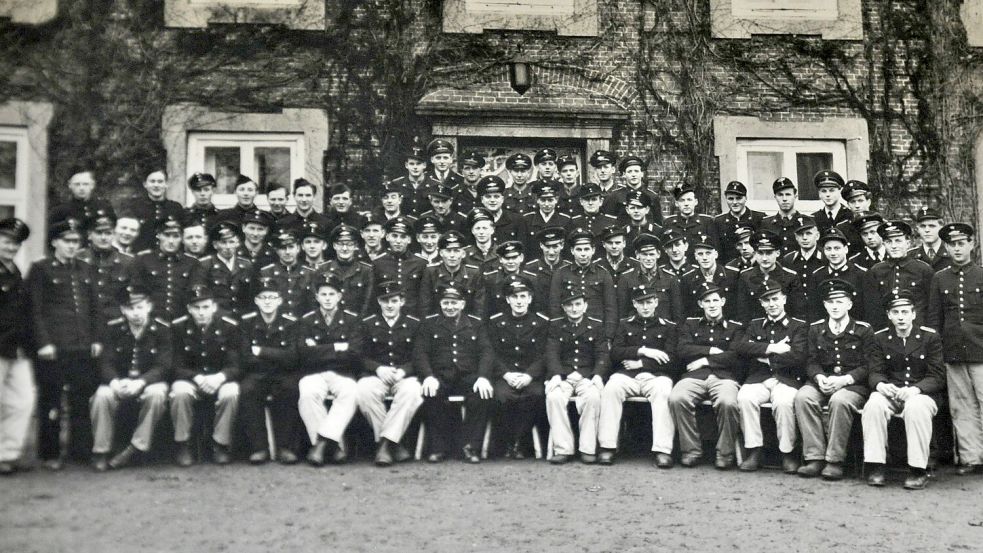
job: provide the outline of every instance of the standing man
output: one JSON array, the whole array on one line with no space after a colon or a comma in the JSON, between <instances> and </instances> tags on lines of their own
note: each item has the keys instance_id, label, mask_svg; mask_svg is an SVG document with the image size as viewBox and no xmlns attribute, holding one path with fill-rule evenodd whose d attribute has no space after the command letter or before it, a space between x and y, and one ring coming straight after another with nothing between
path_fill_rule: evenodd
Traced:
<instances>
[{"instance_id":1,"label":"standing man","mask_svg":"<svg viewBox=\"0 0 983 553\"><path fill-rule=\"evenodd\" d=\"M767 230L756 233L752 241L755 252L755 265L742 271L738 279L736 296L737 304L737 318L742 321L748 321L764 314L763 305L757 295L765 283L773 281L778 283L784 291L783 296L789 299L788 311L794 315L805 314L806 308L798 302L801 296L796 292L802 288L797 274L777 262L781 246L780 237ZM785 301L782 301L782 311L785 311Z\"/></svg>"},{"instance_id":2,"label":"standing man","mask_svg":"<svg viewBox=\"0 0 983 553\"><path fill-rule=\"evenodd\" d=\"M718 264L718 251L713 243L705 236L700 236L692 246L697 267L683 274L680 279L680 283L684 304L684 311L687 316L699 316L704 310L698 305L704 290L703 284L711 283L720 288L720 294L726 298L733 298L736 293L737 283L740 274L733 269Z\"/></svg>"},{"instance_id":3,"label":"standing man","mask_svg":"<svg viewBox=\"0 0 983 553\"><path fill-rule=\"evenodd\" d=\"M942 338L948 386L948 397L958 449L960 464L956 473L964 475L983 471L983 403L980 399L983 394L983 308L980 299L983 288L983 268L972 262L972 252L975 246L975 232L972 226L964 223L949 223L941 228L939 234L952 260L952 265L932 276L927 326L939 330Z\"/></svg>"},{"instance_id":4,"label":"standing man","mask_svg":"<svg viewBox=\"0 0 983 553\"><path fill-rule=\"evenodd\" d=\"M387 212L392 211L386 206L387 194L398 193L400 200L397 204L393 217L402 214L415 217L428 209L428 203L427 196L440 182L426 172L427 162L427 152L420 144L414 143L406 153L404 166L407 174L385 184L383 194L383 206Z\"/></svg>"},{"instance_id":5,"label":"standing man","mask_svg":"<svg viewBox=\"0 0 983 553\"><path fill-rule=\"evenodd\" d=\"M666 230L674 230L686 237L691 245L698 241L700 236L706 236L709 242L715 246L719 243L713 218L709 215L696 213L696 209L699 203L696 194L696 188L691 183L685 183L676 187L673 191L675 200L676 214L666 218L663 225ZM689 258L692 262L692 249Z\"/></svg>"},{"instance_id":6,"label":"standing man","mask_svg":"<svg viewBox=\"0 0 983 553\"><path fill-rule=\"evenodd\" d=\"M615 177L616 171L617 157L609 151L603 150L596 150L590 157L588 162L594 170L594 183L598 185L605 200L601 210L606 213L617 216L620 214L622 206L613 205L612 193L621 187L616 181Z\"/></svg>"},{"instance_id":7,"label":"standing man","mask_svg":"<svg viewBox=\"0 0 983 553\"><path fill-rule=\"evenodd\" d=\"M810 302L810 297L815 295L815 289L809 290L808 285L810 275L826 264L822 250L818 246L818 241L821 235L815 219L805 219L800 227L795 230L796 250L784 255L781 262L782 266L796 273L801 287L791 292L799 297L795 302L801 306L808 306ZM824 317L824 314L820 314L820 318ZM804 312L800 315L805 316Z\"/></svg>"},{"instance_id":8,"label":"standing man","mask_svg":"<svg viewBox=\"0 0 983 553\"><path fill-rule=\"evenodd\" d=\"M772 232L779 237L781 247L780 251L783 255L794 251L797 245L794 236L795 229L800 228L805 220L810 218L798 212L795 206L798 196L797 186L790 178L780 177L773 184L773 193L779 211L774 215L764 218L759 228Z\"/></svg>"},{"instance_id":9,"label":"standing man","mask_svg":"<svg viewBox=\"0 0 983 553\"><path fill-rule=\"evenodd\" d=\"M444 230L459 230L463 231L466 226L466 215L456 210L455 201L455 192L446 185L442 184L434 188L430 193L428 197L431 209L428 210L421 214L421 218L430 217L435 218Z\"/></svg>"},{"instance_id":10,"label":"standing man","mask_svg":"<svg viewBox=\"0 0 983 553\"><path fill-rule=\"evenodd\" d=\"M440 262L425 268L420 287L419 310L425 316L439 312L439 290L450 285L461 291L466 300L465 312L481 316L485 311L486 299L486 287L483 280L481 269L476 265L464 262L465 237L460 232L452 230L440 237L438 244Z\"/></svg>"},{"instance_id":11,"label":"standing man","mask_svg":"<svg viewBox=\"0 0 983 553\"><path fill-rule=\"evenodd\" d=\"M593 263L594 249L594 236L584 229L577 229L568 237L569 251L574 260L554 271L550 286L549 307L552 318L557 318L567 311L564 306L570 290L575 290L584 295L584 302L587 315L600 321L602 331L607 339L613 338L618 319L617 297L612 279L609 273L601 267Z\"/></svg>"},{"instance_id":12,"label":"standing man","mask_svg":"<svg viewBox=\"0 0 983 553\"><path fill-rule=\"evenodd\" d=\"M736 258L739 254L736 241L739 235L736 231L738 223L749 223L752 228L752 232L760 226L765 214L747 208L747 187L739 181L730 181L724 189L724 197L728 208L727 212L717 215L714 219L714 225L719 242L721 258L725 260Z\"/></svg>"},{"instance_id":13,"label":"standing man","mask_svg":"<svg viewBox=\"0 0 983 553\"><path fill-rule=\"evenodd\" d=\"M872 292L883 299L895 290L906 289L912 291L916 314L916 322L923 322L923 318L928 312L929 293L934 272L927 263L908 257L912 228L904 221L888 221L878 226L878 234L883 238L888 258L874 265L867 274L874 287ZM888 325L885 312L879 309L878 312L870 315L870 323L879 329Z\"/></svg>"},{"instance_id":14,"label":"standing man","mask_svg":"<svg viewBox=\"0 0 983 553\"><path fill-rule=\"evenodd\" d=\"M871 212L872 194L868 185L862 181L850 180L844 186L841 194L851 211L851 219L840 222L836 226L847 238L850 242L850 255L860 252L864 245L861 239L858 227L853 224L855 220Z\"/></svg>"},{"instance_id":15,"label":"standing man","mask_svg":"<svg viewBox=\"0 0 983 553\"><path fill-rule=\"evenodd\" d=\"M310 288L314 281L315 274L304 267L299 261L300 249L297 238L297 232L289 227L278 231L273 240L277 260L259 269L257 278L264 279L272 279L276 284L283 302L281 308L283 312L297 318L307 312L312 304Z\"/></svg>"},{"instance_id":16,"label":"standing man","mask_svg":"<svg viewBox=\"0 0 983 553\"><path fill-rule=\"evenodd\" d=\"M495 240L499 243L514 240L522 241L526 240L528 233L524 219L517 213L507 209L503 209L503 205L505 189L505 183L498 176L490 175L482 178L478 184L479 202L491 215L495 226L494 235Z\"/></svg>"},{"instance_id":17,"label":"standing man","mask_svg":"<svg viewBox=\"0 0 983 553\"><path fill-rule=\"evenodd\" d=\"M630 313L632 309L630 291L642 285L658 294L657 315L671 321L681 320L684 316L683 299L679 279L659 264L661 252L661 243L655 235L643 234L634 240L634 248L638 263L634 268L621 276L618 283L617 304L619 313Z\"/></svg>"},{"instance_id":18,"label":"standing man","mask_svg":"<svg viewBox=\"0 0 983 553\"><path fill-rule=\"evenodd\" d=\"M881 298L874 294L865 294L868 285L867 270L847 260L849 244L847 238L835 227L827 230L819 237L818 248L822 250L826 264L812 272L807 279L806 291L819 291L821 282L831 279L843 280L851 284L855 290L860 292L860 296L854 300L850 315L851 319L867 321L867 313L879 308ZM808 294L808 320L818 320L827 316L822 296L818 294Z\"/></svg>"},{"instance_id":19,"label":"standing man","mask_svg":"<svg viewBox=\"0 0 983 553\"><path fill-rule=\"evenodd\" d=\"M118 317L119 311L118 299L120 291L129 283L130 269L134 259L131 255L122 253L112 246L112 242L116 219L112 213L100 209L89 219L82 222L87 236L88 249L79 251L77 258L88 263L94 268L94 287L96 295L97 308L103 324Z\"/></svg>"},{"instance_id":20,"label":"standing man","mask_svg":"<svg viewBox=\"0 0 983 553\"><path fill-rule=\"evenodd\" d=\"M139 252L134 247L134 243L140 232L140 224L139 219L134 215L123 211L118 217L115 228L113 230L113 247L122 253L134 255Z\"/></svg>"},{"instance_id":21,"label":"standing man","mask_svg":"<svg viewBox=\"0 0 983 553\"><path fill-rule=\"evenodd\" d=\"M428 146L428 153L430 161L430 168L426 175L438 183L446 186L450 188L455 188L463 183L463 179L460 175L453 171L451 167L454 162L454 147L448 140L442 139L434 139Z\"/></svg>"},{"instance_id":22,"label":"standing man","mask_svg":"<svg viewBox=\"0 0 983 553\"><path fill-rule=\"evenodd\" d=\"M661 227L663 223L661 201L658 195L652 192L644 182L645 172L645 162L637 156L630 155L622 159L618 164L619 170L623 177L624 187L612 192L608 200L609 209L607 213L620 214L620 211L626 203L627 194L632 191L641 192L649 197L649 203L652 209L652 222Z\"/></svg>"},{"instance_id":23,"label":"standing man","mask_svg":"<svg viewBox=\"0 0 983 553\"><path fill-rule=\"evenodd\" d=\"M595 184L589 183L579 188L579 212L570 223L571 227L587 229L595 238L599 236L603 230L609 226L619 224L618 217L601 212L603 200L599 187Z\"/></svg>"},{"instance_id":24,"label":"standing man","mask_svg":"<svg viewBox=\"0 0 983 553\"><path fill-rule=\"evenodd\" d=\"M547 227L537 232L534 243L538 245L540 254L538 258L526 263L524 270L537 278L532 280L533 288L533 299L535 303L533 307L536 311L548 312L549 291L553 275L565 262L562 257L566 240L566 230L562 227Z\"/></svg>"},{"instance_id":25,"label":"standing man","mask_svg":"<svg viewBox=\"0 0 983 553\"><path fill-rule=\"evenodd\" d=\"M741 222L734 225L734 233L733 240L734 246L737 252L737 257L728 260L725 264L727 267L735 270L739 273L745 269L755 266L755 251L751 243L752 238L756 230L749 222Z\"/></svg>"},{"instance_id":26,"label":"standing man","mask_svg":"<svg viewBox=\"0 0 983 553\"><path fill-rule=\"evenodd\" d=\"M393 281L402 287L406 304L404 308L408 314L417 314L421 283L424 271L427 266L427 262L409 252L409 247L412 240L411 235L411 222L405 218L400 217L389 221L385 225L388 248L385 254L373 261L373 267L376 283Z\"/></svg>"},{"instance_id":27,"label":"standing man","mask_svg":"<svg viewBox=\"0 0 983 553\"><path fill-rule=\"evenodd\" d=\"M843 206L841 192L844 186L843 178L837 173L833 171L819 171L814 177L814 183L820 199L824 203L823 208L811 215L815 219L818 230L822 232L834 227L840 223L851 220L853 213L849 208Z\"/></svg>"},{"instance_id":28,"label":"standing man","mask_svg":"<svg viewBox=\"0 0 983 553\"><path fill-rule=\"evenodd\" d=\"M462 177L462 182L453 191L456 195L456 201L461 212L466 215L470 212L473 207L480 204L477 193L477 184L482 176L482 170L486 164L484 157L475 152L467 152L459 161L459 165Z\"/></svg>"},{"instance_id":29,"label":"standing man","mask_svg":"<svg viewBox=\"0 0 983 553\"><path fill-rule=\"evenodd\" d=\"M237 255L241 240L239 227L230 221L221 221L210 229L210 239L216 253L200 260L200 268L203 282L214 290L219 307L237 318L252 310L250 304L252 279L255 269L252 262Z\"/></svg>"},{"instance_id":30,"label":"standing man","mask_svg":"<svg viewBox=\"0 0 983 553\"><path fill-rule=\"evenodd\" d=\"M372 307L372 297L375 278L372 264L358 257L358 251L359 234L356 228L341 224L334 228L329 238L329 244L334 253L333 259L329 260L323 267L322 273L333 273L339 276L345 284L345 293L342 298L342 308L355 312L362 316L368 316Z\"/></svg>"},{"instance_id":31,"label":"standing man","mask_svg":"<svg viewBox=\"0 0 983 553\"><path fill-rule=\"evenodd\" d=\"M22 456L35 400L35 389L31 364L27 356L30 339L29 325L23 324L23 318L28 309L28 292L23 281L20 270L14 262L22 244L31 234L27 224L16 218L0 219L0 476L14 473Z\"/></svg>"},{"instance_id":32,"label":"standing man","mask_svg":"<svg viewBox=\"0 0 983 553\"><path fill-rule=\"evenodd\" d=\"M115 219L115 214L111 205L106 201L94 195L96 184L94 171L86 167L78 167L72 171L67 183L70 194L68 201L51 209L48 215L48 224L55 223L69 219L74 219L78 224L82 224L96 215L99 211L109 214Z\"/></svg>"},{"instance_id":33,"label":"standing man","mask_svg":"<svg viewBox=\"0 0 983 553\"><path fill-rule=\"evenodd\" d=\"M951 262L946 249L942 247L942 242L939 238L939 231L943 224L942 216L935 210L927 207L923 207L918 210L915 220L917 232L921 242L920 246L911 249L908 253L909 257L925 262L936 272L949 267Z\"/></svg>"},{"instance_id":34,"label":"standing man","mask_svg":"<svg viewBox=\"0 0 983 553\"><path fill-rule=\"evenodd\" d=\"M165 320L172 320L185 313L190 287L201 282L201 269L199 261L194 257L181 251L181 224L175 217L168 215L157 223L156 233L157 243L155 250L146 250L139 253L132 264L130 282L140 285L150 291L157 316Z\"/></svg>"},{"instance_id":35,"label":"standing man","mask_svg":"<svg viewBox=\"0 0 983 553\"><path fill-rule=\"evenodd\" d=\"M556 181L538 182L534 184L532 191L536 198L535 208L528 212L524 213L523 218L527 228L528 235L524 241L528 248L536 244L536 237L539 232L548 227L559 227L565 229L569 228L572 218L568 215L557 210L558 197L560 186Z\"/></svg>"},{"instance_id":36,"label":"standing man","mask_svg":"<svg viewBox=\"0 0 983 553\"><path fill-rule=\"evenodd\" d=\"M683 234L674 229L670 229L662 234L662 242L664 250L667 255L667 261L663 266L666 271L678 278L697 267L692 263L688 254L690 244L688 238Z\"/></svg>"},{"instance_id":37,"label":"standing man","mask_svg":"<svg viewBox=\"0 0 983 553\"><path fill-rule=\"evenodd\" d=\"M340 224L346 224L355 228L359 228L365 223L365 217L352 209L352 188L345 184L336 184L325 188L327 199L328 197L329 210L323 215L327 221L327 232L330 232Z\"/></svg>"},{"instance_id":38,"label":"standing man","mask_svg":"<svg viewBox=\"0 0 983 553\"><path fill-rule=\"evenodd\" d=\"M209 240L206 234L204 225L195 220L187 218L182 222L182 246L184 252L200 260L208 256L209 252Z\"/></svg>"},{"instance_id":39,"label":"standing man","mask_svg":"<svg viewBox=\"0 0 983 553\"><path fill-rule=\"evenodd\" d=\"M296 204L295 211L279 220L277 224L278 228L292 228L298 231L308 224L312 222L325 229L331 228L331 222L327 217L316 210L314 205L318 187L304 178L297 178L293 184L293 193Z\"/></svg>"},{"instance_id":40,"label":"standing man","mask_svg":"<svg viewBox=\"0 0 983 553\"><path fill-rule=\"evenodd\" d=\"M194 203L185 210L185 220L192 221L206 229L214 220L218 213L218 210L212 201L213 194L216 184L216 180L211 174L205 173L194 173L188 180L188 187L192 192L194 199Z\"/></svg>"},{"instance_id":41,"label":"standing man","mask_svg":"<svg viewBox=\"0 0 983 553\"><path fill-rule=\"evenodd\" d=\"M619 218L619 224L625 225L626 233L626 241L630 247L640 235L645 234L660 236L663 231L662 227L650 221L651 207L649 197L640 191L632 191L627 193L623 216ZM629 247L626 254L630 257L634 257L635 252L633 248Z\"/></svg>"},{"instance_id":42,"label":"standing man","mask_svg":"<svg viewBox=\"0 0 983 553\"><path fill-rule=\"evenodd\" d=\"M182 221L184 210L182 205L175 201L167 199L167 175L165 170L157 169L148 173L143 184L146 194L130 201L122 211L135 216L139 223L139 233L132 245L132 254L154 247L154 237L160 222L169 219L176 221Z\"/></svg>"},{"instance_id":43,"label":"standing man","mask_svg":"<svg viewBox=\"0 0 983 553\"><path fill-rule=\"evenodd\" d=\"M289 192L284 184L279 184L273 183L268 186L267 193L267 201L269 205L269 214L272 218L274 223L277 223L290 214L287 207Z\"/></svg>"},{"instance_id":44,"label":"standing man","mask_svg":"<svg viewBox=\"0 0 983 553\"><path fill-rule=\"evenodd\" d=\"M557 155L554 150L546 148L535 153L535 162L539 172L539 179L529 182L530 173L520 169L524 164L515 156L508 158L514 162L508 168L512 177L512 186L507 188L505 192L505 208L521 215L534 210L536 206L536 189L545 184L556 184L559 190L559 183L555 176Z\"/></svg>"},{"instance_id":45,"label":"standing man","mask_svg":"<svg viewBox=\"0 0 983 553\"><path fill-rule=\"evenodd\" d=\"M849 260L869 271L873 266L887 258L887 254L883 239L877 230L885 222L881 214L869 212L869 213L853 219L852 224L860 238L857 253L852 254Z\"/></svg>"},{"instance_id":46,"label":"standing man","mask_svg":"<svg viewBox=\"0 0 983 553\"><path fill-rule=\"evenodd\" d=\"M255 200L259 187L257 183L249 177L239 174L236 179L234 186L234 193L236 197L236 204L229 208L220 210L218 214L213 218L213 222L224 221L230 221L236 224L241 224L246 216L259 210L255 204Z\"/></svg>"},{"instance_id":47,"label":"standing man","mask_svg":"<svg viewBox=\"0 0 983 553\"><path fill-rule=\"evenodd\" d=\"M243 238L242 243L237 252L237 256L251 261L254 267L263 267L277 260L277 255L270 243L271 232L274 226L275 220L269 212L258 211L247 215L243 218L241 227Z\"/></svg>"},{"instance_id":48,"label":"standing man","mask_svg":"<svg viewBox=\"0 0 983 553\"><path fill-rule=\"evenodd\" d=\"M505 163L509 178L509 183L502 182L502 190L508 190L508 201L504 200L507 209L516 211L521 214L530 209L529 205L533 200L531 194L533 181L530 180L532 175L532 160L525 153L515 153L508 157ZM480 190L478 196L478 202L481 203ZM552 159L555 160L555 152ZM480 187L481 179L478 184Z\"/></svg>"}]
</instances>

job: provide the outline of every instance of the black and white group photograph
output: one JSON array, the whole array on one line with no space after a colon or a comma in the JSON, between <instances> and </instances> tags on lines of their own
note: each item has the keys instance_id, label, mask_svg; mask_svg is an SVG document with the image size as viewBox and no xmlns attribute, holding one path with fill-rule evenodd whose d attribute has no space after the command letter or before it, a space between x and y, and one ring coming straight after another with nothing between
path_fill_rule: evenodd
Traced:
<instances>
[{"instance_id":1,"label":"black and white group photograph","mask_svg":"<svg viewBox=\"0 0 983 553\"><path fill-rule=\"evenodd\" d=\"M830 551L861 552L983 551L983 18L983 0L0 0L0 553L172 552L471 552Z\"/></svg>"}]
</instances>

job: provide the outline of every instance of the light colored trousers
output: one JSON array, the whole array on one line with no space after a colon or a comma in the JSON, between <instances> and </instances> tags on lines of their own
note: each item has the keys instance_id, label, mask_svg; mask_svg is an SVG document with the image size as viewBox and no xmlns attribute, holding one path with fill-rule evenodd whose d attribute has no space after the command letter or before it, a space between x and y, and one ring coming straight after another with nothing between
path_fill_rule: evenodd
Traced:
<instances>
[{"instance_id":1,"label":"light colored trousers","mask_svg":"<svg viewBox=\"0 0 983 553\"><path fill-rule=\"evenodd\" d=\"M933 425L933 418L938 410L936 403L931 397L924 395L917 395L910 398L902 404L889 399L875 390L869 398L861 415L864 443L864 462L885 464L887 442L888 424L892 415L900 413L905 425L908 465L915 468L927 468Z\"/></svg>"},{"instance_id":2,"label":"light colored trousers","mask_svg":"<svg viewBox=\"0 0 983 553\"><path fill-rule=\"evenodd\" d=\"M946 363L949 405L958 446L960 463L967 465L983 464L983 363Z\"/></svg>"},{"instance_id":3,"label":"light colored trousers","mask_svg":"<svg viewBox=\"0 0 983 553\"><path fill-rule=\"evenodd\" d=\"M19 357L15 359L0 357L0 462L10 462L18 460L22 455L35 404L36 390L31 363L27 358Z\"/></svg>"},{"instance_id":4,"label":"light colored trousers","mask_svg":"<svg viewBox=\"0 0 983 553\"><path fill-rule=\"evenodd\" d=\"M174 428L174 438L176 442L184 442L190 439L192 426L194 419L194 403L199 400L214 400L214 407L215 411L212 438L216 443L225 446L230 446L232 439L232 430L238 409L239 385L235 382L227 382L222 384L214 395L207 397L194 383L184 380L177 380L172 384L170 392L170 412Z\"/></svg>"},{"instance_id":5,"label":"light colored trousers","mask_svg":"<svg viewBox=\"0 0 983 553\"><path fill-rule=\"evenodd\" d=\"M570 455L574 454L573 433L567 408L570 398L574 396L576 409L580 413L579 424L579 452L586 454L596 454L597 437L601 398L601 392L590 379L583 378L573 383L565 379L554 385L547 382L546 389L546 407L548 420L551 427L550 433L555 454Z\"/></svg>"},{"instance_id":6,"label":"light colored trousers","mask_svg":"<svg viewBox=\"0 0 983 553\"><path fill-rule=\"evenodd\" d=\"M669 403L675 424L679 433L680 448L683 454L702 455L703 451L696 418L696 404L706 398L710 399L716 418L718 437L716 447L718 457L726 458L734 455L735 451L736 437L739 431L740 419L737 397L740 386L735 380L722 379L710 374L706 379L682 378L674 387L669 398Z\"/></svg>"},{"instance_id":7,"label":"light colored trousers","mask_svg":"<svg viewBox=\"0 0 983 553\"><path fill-rule=\"evenodd\" d=\"M797 436L794 408L794 401L797 389L782 383L775 378L768 378L765 382L741 385L737 398L741 414L741 425L746 448L763 447L763 438L760 421L760 408L763 403L771 402L779 441L779 448L782 453L789 453L793 451Z\"/></svg>"},{"instance_id":8,"label":"light colored trousers","mask_svg":"<svg viewBox=\"0 0 983 553\"><path fill-rule=\"evenodd\" d=\"M423 403L420 383L416 377L406 377L390 385L375 376L366 376L357 381L357 404L359 409L371 424L376 442L383 438L399 444L414 415ZM385 398L389 393L394 396L388 413L385 406Z\"/></svg>"},{"instance_id":9,"label":"light colored trousers","mask_svg":"<svg viewBox=\"0 0 983 553\"><path fill-rule=\"evenodd\" d=\"M336 442L341 446L343 436L357 409L358 394L356 381L352 378L340 375L332 370L306 376L299 381L299 394L298 409L312 444L316 444L319 436ZM324 406L329 395L334 397L330 410Z\"/></svg>"},{"instance_id":10,"label":"light colored trousers","mask_svg":"<svg viewBox=\"0 0 983 553\"><path fill-rule=\"evenodd\" d=\"M93 453L100 454L108 453L112 447L114 438L117 412L121 402L140 402L140 410L137 417L137 425L129 442L133 447L143 452L148 452L152 444L155 427L166 411L168 388L166 383L160 382L146 386L139 396L124 398L119 397L108 385L101 385L92 398L90 406L90 413L93 429Z\"/></svg>"},{"instance_id":11,"label":"light colored trousers","mask_svg":"<svg viewBox=\"0 0 983 553\"><path fill-rule=\"evenodd\" d=\"M675 429L674 423L669 410L669 398L673 384L671 378L664 376L654 376L649 373L650 378L643 380L621 373L614 373L610 378L601 392L601 398L598 428L598 441L602 448L613 449L617 448L623 410L623 403L627 397L641 396L647 398L650 404L652 413L652 451L671 454Z\"/></svg>"},{"instance_id":12,"label":"light colored trousers","mask_svg":"<svg viewBox=\"0 0 983 553\"><path fill-rule=\"evenodd\" d=\"M803 458L807 461L825 460L830 463L842 463L845 458L853 423L857 413L863 408L865 399L861 394L843 388L828 396L812 385L803 385L795 396L795 414L803 440ZM829 432L827 437L824 427L822 409L828 402L829 408Z\"/></svg>"}]
</instances>

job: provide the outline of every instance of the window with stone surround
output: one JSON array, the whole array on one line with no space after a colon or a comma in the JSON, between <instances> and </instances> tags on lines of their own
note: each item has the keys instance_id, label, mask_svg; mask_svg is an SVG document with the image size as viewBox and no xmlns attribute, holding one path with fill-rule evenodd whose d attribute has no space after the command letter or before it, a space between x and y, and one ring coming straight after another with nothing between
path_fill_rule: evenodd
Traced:
<instances>
[{"instance_id":1,"label":"window with stone surround","mask_svg":"<svg viewBox=\"0 0 983 553\"><path fill-rule=\"evenodd\" d=\"M758 18L798 18L821 19L836 19L838 12L838 0L732 0L732 12L734 16L753 19Z\"/></svg>"},{"instance_id":2,"label":"window with stone surround","mask_svg":"<svg viewBox=\"0 0 983 553\"><path fill-rule=\"evenodd\" d=\"M597 0L443 0L443 31L449 33L481 33L488 30L508 30L553 31L559 35L574 36L594 36L598 35L599 19Z\"/></svg>"},{"instance_id":3,"label":"window with stone surround","mask_svg":"<svg viewBox=\"0 0 983 553\"><path fill-rule=\"evenodd\" d=\"M12 23L34 25L44 23L55 18L58 11L58 0L2 0L0 3L0 18L9 18Z\"/></svg>"},{"instance_id":4,"label":"window with stone surround","mask_svg":"<svg viewBox=\"0 0 983 553\"><path fill-rule=\"evenodd\" d=\"M325 2L321 0L164 0L164 16L165 26L177 28L202 28L212 24L275 24L298 30L324 30L326 26L326 18Z\"/></svg>"},{"instance_id":5,"label":"window with stone surround","mask_svg":"<svg viewBox=\"0 0 983 553\"><path fill-rule=\"evenodd\" d=\"M971 47L983 47L983 0L964 0L960 8L960 14L967 36L968 42Z\"/></svg>"},{"instance_id":6,"label":"window with stone surround","mask_svg":"<svg viewBox=\"0 0 983 553\"><path fill-rule=\"evenodd\" d=\"M712 31L714 38L749 38L755 35L785 34L798 35L817 35L827 40L863 40L862 0L710 0Z\"/></svg>"},{"instance_id":7,"label":"window with stone surround","mask_svg":"<svg viewBox=\"0 0 983 553\"><path fill-rule=\"evenodd\" d=\"M586 144L584 140L544 139L538 139L534 140L499 137L458 137L458 157L467 152L476 152L484 157L486 164L482 171L483 175L495 175L501 177L510 187L512 184L505 165L507 159L512 155L518 153L523 153L533 159L536 151L542 148L553 148L557 153L558 157L566 155L574 157L580 172L579 182L586 182L588 176L584 159ZM539 178L535 165L530 176L529 182Z\"/></svg>"}]
</instances>

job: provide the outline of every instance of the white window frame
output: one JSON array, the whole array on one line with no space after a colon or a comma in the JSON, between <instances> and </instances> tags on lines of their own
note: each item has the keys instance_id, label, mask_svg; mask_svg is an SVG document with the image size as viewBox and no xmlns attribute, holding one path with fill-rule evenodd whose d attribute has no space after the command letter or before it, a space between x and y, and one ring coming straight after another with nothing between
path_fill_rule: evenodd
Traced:
<instances>
[{"instance_id":1,"label":"white window frame","mask_svg":"<svg viewBox=\"0 0 983 553\"><path fill-rule=\"evenodd\" d=\"M847 174L847 160L845 140L770 139L739 138L736 146L737 180L746 183L748 190L747 208L772 214L778 211L771 188L772 182L761 183L760 188L751 183L748 166L748 152L783 152L783 175L795 181L797 177L797 167L794 153L832 153L832 170L842 174ZM810 214L822 208L824 204L819 200L797 200L796 210L805 214Z\"/></svg>"},{"instance_id":2,"label":"white window frame","mask_svg":"<svg viewBox=\"0 0 983 553\"><path fill-rule=\"evenodd\" d=\"M31 161L28 128L13 126L0 126L0 142L14 142L16 146L16 163L14 181L15 187L11 189L0 189L0 206L13 206L15 217L28 222L28 207L30 192L30 169ZM19 266L25 267L27 260L26 248L22 248L15 259ZM31 225L35 232L40 232L39 225Z\"/></svg>"},{"instance_id":3,"label":"white window frame","mask_svg":"<svg viewBox=\"0 0 983 553\"><path fill-rule=\"evenodd\" d=\"M489 14L497 14L503 16L522 16L533 15L558 16L573 15L575 8L575 0L465 0L465 5L468 12L484 15Z\"/></svg>"},{"instance_id":4,"label":"white window frame","mask_svg":"<svg viewBox=\"0 0 983 553\"><path fill-rule=\"evenodd\" d=\"M752 19L798 19L821 20L837 20L839 13L837 0L826 0L825 5L817 6L818 0L731 0L733 17Z\"/></svg>"},{"instance_id":5,"label":"white window frame","mask_svg":"<svg viewBox=\"0 0 983 553\"><path fill-rule=\"evenodd\" d=\"M303 133L219 132L200 132L190 131L188 135L186 174L186 179L196 172L205 172L205 147L240 147L240 173L253 178L258 178L254 165L253 149L257 147L287 147L291 149L289 182L282 183L288 189L288 208L293 209L295 205L292 193L292 181L305 176L305 138ZM235 194L222 194L216 193L213 197L213 204L220 209L229 208L236 204ZM258 194L254 203L262 209L269 209L269 204L265 194ZM186 206L194 204L194 198L190 188L185 187Z\"/></svg>"}]
</instances>

